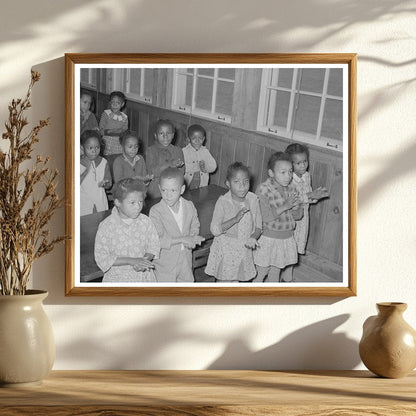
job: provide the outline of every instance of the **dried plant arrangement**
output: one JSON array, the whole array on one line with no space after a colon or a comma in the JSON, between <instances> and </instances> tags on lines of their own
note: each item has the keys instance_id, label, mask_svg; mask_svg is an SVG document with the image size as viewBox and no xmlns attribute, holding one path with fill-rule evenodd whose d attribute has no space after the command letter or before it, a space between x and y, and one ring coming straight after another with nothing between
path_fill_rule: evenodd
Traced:
<instances>
[{"instance_id":1,"label":"dried plant arrangement","mask_svg":"<svg viewBox=\"0 0 416 416\"><path fill-rule=\"evenodd\" d=\"M1 295L24 295L28 285L32 266L35 260L52 251L55 245L64 240L66 236L50 237L50 233L46 226L58 208L63 206L64 200L60 199L56 191L58 170L52 170L48 167L49 157L37 156L36 160L30 165L35 144L39 141L38 135L41 130L50 123L50 119L42 120L26 134L24 129L29 123L24 114L27 109L31 107L30 99L33 86L40 78L40 74L35 71L31 71L31 80L26 96L22 99L13 100L9 106L9 117L5 124L6 132L2 134L2 139L8 141L8 150L4 151L0 150L0 289Z\"/></svg>"}]
</instances>

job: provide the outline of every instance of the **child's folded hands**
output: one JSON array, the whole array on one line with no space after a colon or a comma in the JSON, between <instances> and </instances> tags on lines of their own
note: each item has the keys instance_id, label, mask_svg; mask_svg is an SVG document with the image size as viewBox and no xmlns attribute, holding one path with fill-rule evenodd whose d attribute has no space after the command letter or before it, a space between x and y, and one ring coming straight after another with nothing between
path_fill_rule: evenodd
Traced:
<instances>
[{"instance_id":1,"label":"child's folded hands","mask_svg":"<svg viewBox=\"0 0 416 416\"><path fill-rule=\"evenodd\" d=\"M329 196L329 192L328 192L327 188L323 187L319 187L312 191L313 192L308 193L308 198L314 202L316 202L321 199Z\"/></svg>"},{"instance_id":2,"label":"child's folded hands","mask_svg":"<svg viewBox=\"0 0 416 416\"><path fill-rule=\"evenodd\" d=\"M255 238L251 237L246 241L245 246L245 247L253 250L260 246L258 242Z\"/></svg>"},{"instance_id":3,"label":"child's folded hands","mask_svg":"<svg viewBox=\"0 0 416 416\"><path fill-rule=\"evenodd\" d=\"M205 238L201 237L203 236L187 236L183 237L182 242L183 245L187 248L192 249L196 247L196 245L200 245L204 240L205 242Z\"/></svg>"},{"instance_id":4,"label":"child's folded hands","mask_svg":"<svg viewBox=\"0 0 416 416\"><path fill-rule=\"evenodd\" d=\"M133 264L133 268L136 272L149 270L154 268L154 264L150 261L145 258L136 258Z\"/></svg>"}]
</instances>

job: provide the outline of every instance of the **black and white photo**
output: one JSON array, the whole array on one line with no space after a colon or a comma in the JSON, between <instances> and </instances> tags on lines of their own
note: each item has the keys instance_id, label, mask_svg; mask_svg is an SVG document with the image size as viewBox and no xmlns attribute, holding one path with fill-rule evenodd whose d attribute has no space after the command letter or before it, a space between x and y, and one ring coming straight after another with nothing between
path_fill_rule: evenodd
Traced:
<instances>
[{"instance_id":1,"label":"black and white photo","mask_svg":"<svg viewBox=\"0 0 416 416\"><path fill-rule=\"evenodd\" d=\"M305 55L252 54L242 55L122 55L66 54L66 168L67 232L72 237L66 246L67 260L66 294L71 295L201 296L352 296L356 292L355 217L356 213L355 158L355 54Z\"/></svg>"}]
</instances>

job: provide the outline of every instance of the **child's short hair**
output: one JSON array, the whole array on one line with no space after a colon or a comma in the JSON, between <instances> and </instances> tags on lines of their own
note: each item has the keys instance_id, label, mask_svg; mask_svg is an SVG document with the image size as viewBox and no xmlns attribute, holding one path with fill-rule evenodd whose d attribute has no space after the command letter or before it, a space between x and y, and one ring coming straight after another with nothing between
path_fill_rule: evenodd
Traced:
<instances>
[{"instance_id":1,"label":"child's short hair","mask_svg":"<svg viewBox=\"0 0 416 416\"><path fill-rule=\"evenodd\" d=\"M126 130L120 135L119 140L120 144L123 146L128 138L133 138L137 139L139 146L139 150L141 147L141 141L137 134L133 131L129 130Z\"/></svg>"},{"instance_id":2,"label":"child's short hair","mask_svg":"<svg viewBox=\"0 0 416 416\"><path fill-rule=\"evenodd\" d=\"M204 128L200 125L196 124L194 124L190 126L187 131L187 134L189 138L196 132L201 132L204 137L206 137L206 132Z\"/></svg>"},{"instance_id":3,"label":"child's short hair","mask_svg":"<svg viewBox=\"0 0 416 416\"><path fill-rule=\"evenodd\" d=\"M181 169L172 167L169 167L162 171L160 175L159 182L160 183L161 183L163 179L178 179L180 183L181 187L184 183L184 175Z\"/></svg>"},{"instance_id":4,"label":"child's short hair","mask_svg":"<svg viewBox=\"0 0 416 416\"><path fill-rule=\"evenodd\" d=\"M268 164L268 169L273 171L275 167L275 164L279 161L287 161L291 163L292 163L291 156L287 153L279 151L274 153L273 153L269 159Z\"/></svg>"},{"instance_id":5,"label":"child's short hair","mask_svg":"<svg viewBox=\"0 0 416 416\"><path fill-rule=\"evenodd\" d=\"M87 140L93 137L96 138L99 142L101 145L101 136L99 132L95 130L85 130L81 135L81 139L80 137L81 142L81 146L82 144L84 146Z\"/></svg>"},{"instance_id":6,"label":"child's short hair","mask_svg":"<svg viewBox=\"0 0 416 416\"><path fill-rule=\"evenodd\" d=\"M285 152L291 156L294 154L300 154L304 153L309 159L309 150L306 146L299 143L295 143L288 145L285 151Z\"/></svg>"},{"instance_id":7,"label":"child's short hair","mask_svg":"<svg viewBox=\"0 0 416 416\"><path fill-rule=\"evenodd\" d=\"M160 119L156 122L155 129L155 133L157 133L161 127L165 125L170 126L173 133L175 132L175 128L173 123L170 120L166 119Z\"/></svg>"},{"instance_id":8,"label":"child's short hair","mask_svg":"<svg viewBox=\"0 0 416 416\"><path fill-rule=\"evenodd\" d=\"M229 181L235 176L236 172L241 171L245 172L249 178L250 176L250 172L248 167L242 163L237 161L228 166L227 170L226 179L228 181Z\"/></svg>"},{"instance_id":9,"label":"child's short hair","mask_svg":"<svg viewBox=\"0 0 416 416\"><path fill-rule=\"evenodd\" d=\"M114 98L119 98L125 103L127 102L126 97L123 92L119 91L112 91L109 97L110 101Z\"/></svg>"},{"instance_id":10,"label":"child's short hair","mask_svg":"<svg viewBox=\"0 0 416 416\"><path fill-rule=\"evenodd\" d=\"M91 91L81 89L80 94L80 98L82 98L82 96L89 96L91 98L90 111L93 112L95 111L95 100L92 92L89 92Z\"/></svg>"},{"instance_id":11,"label":"child's short hair","mask_svg":"<svg viewBox=\"0 0 416 416\"><path fill-rule=\"evenodd\" d=\"M116 199L121 202L127 197L127 195L133 192L141 192L145 198L146 194L146 186L141 180L132 178L124 178L119 181L114 185L113 192L114 199Z\"/></svg>"}]
</instances>

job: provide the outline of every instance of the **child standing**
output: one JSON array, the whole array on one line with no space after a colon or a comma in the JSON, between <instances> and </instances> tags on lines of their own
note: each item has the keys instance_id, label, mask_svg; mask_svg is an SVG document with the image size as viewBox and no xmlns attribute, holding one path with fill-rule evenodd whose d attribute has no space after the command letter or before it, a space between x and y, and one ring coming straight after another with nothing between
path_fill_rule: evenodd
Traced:
<instances>
[{"instance_id":1,"label":"child standing","mask_svg":"<svg viewBox=\"0 0 416 416\"><path fill-rule=\"evenodd\" d=\"M227 168L226 184L229 190L225 195L220 196L215 206L210 228L214 238L210 251L205 272L216 277L217 281L228 282L249 281L255 277L256 271L253 259L253 252L258 246L257 240L261 234L262 222L258 197L253 193L249 192L250 181L249 170L246 166L239 162L235 162Z\"/></svg>"},{"instance_id":2,"label":"child standing","mask_svg":"<svg viewBox=\"0 0 416 416\"><path fill-rule=\"evenodd\" d=\"M125 113L121 111L124 107L126 103L126 97L121 91L113 91L110 95L110 109L105 109L101 116L99 125L100 131L103 137L104 147L104 155L121 154L122 150L119 140L121 133L128 129L128 117Z\"/></svg>"},{"instance_id":3,"label":"child standing","mask_svg":"<svg viewBox=\"0 0 416 416\"><path fill-rule=\"evenodd\" d=\"M140 180L128 178L120 181L116 184L114 191L115 204L110 216L103 220L100 224L96 235L94 251L96 263L104 273L103 282L155 282L153 259L157 258L160 248L159 241L155 227L149 218L141 213L146 192L145 186Z\"/></svg>"},{"instance_id":4,"label":"child standing","mask_svg":"<svg viewBox=\"0 0 416 416\"><path fill-rule=\"evenodd\" d=\"M144 182L149 182L152 178L147 175L147 168L143 157L138 154L139 148L139 138L131 131L128 130L120 135L120 142L123 153L115 158L113 165L113 178L115 183L124 178L134 178L142 180Z\"/></svg>"},{"instance_id":5,"label":"child standing","mask_svg":"<svg viewBox=\"0 0 416 416\"><path fill-rule=\"evenodd\" d=\"M80 135L87 130L99 130L97 120L95 115L91 110L93 106L93 97L91 93L87 91L81 91L80 100Z\"/></svg>"},{"instance_id":6,"label":"child standing","mask_svg":"<svg viewBox=\"0 0 416 416\"><path fill-rule=\"evenodd\" d=\"M304 214L302 219L296 221L296 226L294 232L294 237L297 244L297 249L299 254L304 254L308 237L309 227L309 204L318 202L318 200L328 197L328 193L327 188L319 187L312 192L311 177L308 171L309 159L309 152L307 147L298 143L295 143L288 146L285 151L290 156L293 166L293 183L299 194L299 198L303 206Z\"/></svg>"},{"instance_id":7,"label":"child standing","mask_svg":"<svg viewBox=\"0 0 416 416\"><path fill-rule=\"evenodd\" d=\"M175 133L175 129L171 121L167 120L160 120L156 123L155 134L154 132L155 143L147 149L145 158L148 173L154 177L148 188L148 193L150 198L156 198L161 196L159 186L159 179L162 171L169 167L180 168L183 173L184 157L182 149L177 146L171 144Z\"/></svg>"},{"instance_id":8,"label":"child standing","mask_svg":"<svg viewBox=\"0 0 416 416\"><path fill-rule=\"evenodd\" d=\"M297 247L293 236L295 225L293 214L300 218L300 209L293 210L294 207L298 207L300 202L295 188L292 182L292 163L289 155L283 152L275 152L270 158L268 164L268 179L259 186L256 193L259 197L263 226L263 233L259 240L259 247L254 254L254 259L258 272L255 282L263 282L268 275L268 282L289 282L293 280L292 265L297 263Z\"/></svg>"},{"instance_id":9,"label":"child standing","mask_svg":"<svg viewBox=\"0 0 416 416\"><path fill-rule=\"evenodd\" d=\"M189 143L183 150L185 165L185 181L189 189L196 189L202 187L207 186L209 181L209 174L215 171L217 165L215 160L212 156L207 148L203 146L206 136L206 131L202 126L195 124L189 127L187 132Z\"/></svg>"},{"instance_id":10,"label":"child standing","mask_svg":"<svg viewBox=\"0 0 416 416\"><path fill-rule=\"evenodd\" d=\"M197 245L201 244L204 238L198 235L200 224L198 218L196 209L193 203L181 197L185 189L183 173L179 168L168 168L161 172L159 188L162 196L162 200L151 208L149 215L155 226L160 239L161 249L160 258L155 261L155 266L156 278L158 282L194 282L194 277L192 271L192 250Z\"/></svg>"},{"instance_id":11,"label":"child standing","mask_svg":"<svg viewBox=\"0 0 416 416\"><path fill-rule=\"evenodd\" d=\"M81 136L81 143L84 153L81 157L80 174L80 216L94 213L95 212L104 211L108 209L108 203L105 189L109 189L112 183L110 171L106 160L99 155L100 151L100 135L98 131L92 130L86 130Z\"/></svg>"}]
</instances>

